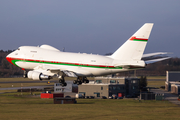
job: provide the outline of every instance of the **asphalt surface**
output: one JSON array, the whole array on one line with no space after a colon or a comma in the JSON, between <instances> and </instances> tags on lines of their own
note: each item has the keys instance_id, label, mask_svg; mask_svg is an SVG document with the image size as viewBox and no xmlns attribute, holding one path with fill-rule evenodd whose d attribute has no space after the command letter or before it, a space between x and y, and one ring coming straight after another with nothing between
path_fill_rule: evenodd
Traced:
<instances>
[{"instance_id":1,"label":"asphalt surface","mask_svg":"<svg viewBox=\"0 0 180 120\"><path fill-rule=\"evenodd\" d=\"M31 89L35 88L40 89L47 87L53 87L55 85L45 85L43 86L36 86L22 87L14 87L4 88L0 88L0 90L12 90L25 89Z\"/></svg>"},{"instance_id":2,"label":"asphalt surface","mask_svg":"<svg viewBox=\"0 0 180 120\"><path fill-rule=\"evenodd\" d=\"M34 86L22 87L24 86L20 87L12 87L4 88L0 88L0 90L12 90L25 89L34 89L32 88L42 89L48 87L52 87L55 85L43 85L41 86ZM64 89L65 92L70 92L69 87L72 85L73 81L66 81L67 85L68 86L64 87L65 91ZM20 81L21 82L16 81L18 82L14 82L17 83L23 83ZM56 83L59 81L54 81ZM42 82L41 80L40 82ZM31 81L30 83L32 83ZM27 81L26 80L26 82L27 82ZM46 82L47 82L47 81L46 80ZM51 82L52 82L52 81L51 80ZM6 83L7 83L7 82L6 81ZM9 83L9 82L8 81L8 83ZM10 81L10 83L11 83L11 82ZM33 81L33 83L34 83L34 82Z\"/></svg>"},{"instance_id":3,"label":"asphalt surface","mask_svg":"<svg viewBox=\"0 0 180 120\"><path fill-rule=\"evenodd\" d=\"M60 82L57 80L48 80L40 81L42 80L33 81L35 80L29 81L24 81L26 80L22 81L6 81L0 82L1 84L4 83L47 83L49 81L55 83Z\"/></svg>"},{"instance_id":4,"label":"asphalt surface","mask_svg":"<svg viewBox=\"0 0 180 120\"><path fill-rule=\"evenodd\" d=\"M178 101L178 95L174 94L171 93L162 89L150 89L150 93L151 92L159 94L164 94L165 101L166 100L167 100L174 104L176 104L180 106L180 101Z\"/></svg>"},{"instance_id":5,"label":"asphalt surface","mask_svg":"<svg viewBox=\"0 0 180 120\"><path fill-rule=\"evenodd\" d=\"M174 94L171 93L162 89L150 89L150 92L161 94L164 94L165 100L167 100L174 104L176 104L180 106L180 101L176 100L178 99L178 95ZM41 89L47 87L52 87L55 85L44 85L42 86L37 86L21 87L14 87L4 88L0 88L0 90L10 90L25 89L29 89L36 88ZM16 81L0 82L1 83L45 83L48 81L35 81L31 80L33 81ZM72 81L66 81L67 83L67 85L64 90L66 91L63 91L68 93L66 94L71 96L72 95L68 92L70 92L68 88L69 88L68 85L69 87L72 83ZM146 81L164 81L167 79L149 79ZM52 82L57 83L58 83L58 80L50 80L51 84Z\"/></svg>"}]
</instances>

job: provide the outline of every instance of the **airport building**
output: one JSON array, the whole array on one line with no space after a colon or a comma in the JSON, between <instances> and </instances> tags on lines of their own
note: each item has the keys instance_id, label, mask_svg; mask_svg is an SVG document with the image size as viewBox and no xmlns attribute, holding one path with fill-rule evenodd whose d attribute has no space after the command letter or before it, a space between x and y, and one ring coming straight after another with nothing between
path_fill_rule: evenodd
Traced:
<instances>
[{"instance_id":1,"label":"airport building","mask_svg":"<svg viewBox=\"0 0 180 120\"><path fill-rule=\"evenodd\" d=\"M180 71L168 71L167 70L166 75L165 90L170 91L172 93L180 95Z\"/></svg>"},{"instance_id":2,"label":"airport building","mask_svg":"<svg viewBox=\"0 0 180 120\"><path fill-rule=\"evenodd\" d=\"M103 98L108 98L114 95L118 97L136 97L138 96L140 92L139 87L139 83L140 79L136 78L122 78L104 77L96 77L94 81L90 81L90 83L86 84L79 85L78 88L78 93L83 95L88 98L88 97Z\"/></svg>"},{"instance_id":3,"label":"airport building","mask_svg":"<svg viewBox=\"0 0 180 120\"><path fill-rule=\"evenodd\" d=\"M54 86L54 93L68 92L78 93L78 85L77 84L73 84L73 81L68 81L67 84L68 82L67 86L64 86L62 87L61 83L55 83Z\"/></svg>"}]
</instances>

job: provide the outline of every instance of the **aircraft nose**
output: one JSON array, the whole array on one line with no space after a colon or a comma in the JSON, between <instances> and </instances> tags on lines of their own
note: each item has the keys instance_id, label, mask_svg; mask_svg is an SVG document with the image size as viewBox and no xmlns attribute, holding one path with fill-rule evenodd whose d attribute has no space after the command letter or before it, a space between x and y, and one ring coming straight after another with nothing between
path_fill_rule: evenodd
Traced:
<instances>
[{"instance_id":1,"label":"aircraft nose","mask_svg":"<svg viewBox=\"0 0 180 120\"><path fill-rule=\"evenodd\" d=\"M12 62L11 53L6 56L7 61L11 63L12 65L13 63Z\"/></svg>"}]
</instances>

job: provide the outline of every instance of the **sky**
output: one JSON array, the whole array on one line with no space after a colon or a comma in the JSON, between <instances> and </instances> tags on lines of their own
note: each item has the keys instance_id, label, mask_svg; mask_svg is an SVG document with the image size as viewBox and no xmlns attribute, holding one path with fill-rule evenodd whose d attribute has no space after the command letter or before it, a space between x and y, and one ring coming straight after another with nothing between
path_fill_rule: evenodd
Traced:
<instances>
[{"instance_id":1,"label":"sky","mask_svg":"<svg viewBox=\"0 0 180 120\"><path fill-rule=\"evenodd\" d=\"M66 52L75 52L99 54L103 55L107 53L113 53L117 49L128 39L145 23L154 23L152 31L145 50L145 53L160 52L169 52L173 53L172 57L180 57L180 8L180 0L128 0L124 1L120 0L0 0L0 49L5 50L12 50L16 49L20 46L36 46L44 44L50 45L62 51L64 47Z\"/></svg>"}]
</instances>

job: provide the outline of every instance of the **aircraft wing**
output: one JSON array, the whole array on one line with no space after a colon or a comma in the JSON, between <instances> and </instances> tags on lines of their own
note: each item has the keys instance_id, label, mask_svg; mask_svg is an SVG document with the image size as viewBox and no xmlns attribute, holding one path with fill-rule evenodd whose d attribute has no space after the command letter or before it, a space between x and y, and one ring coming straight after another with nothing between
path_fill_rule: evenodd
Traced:
<instances>
[{"instance_id":1,"label":"aircraft wing","mask_svg":"<svg viewBox=\"0 0 180 120\"><path fill-rule=\"evenodd\" d=\"M40 72L41 72L46 75L50 75L51 76L59 74L63 74L63 73L69 77L75 77L79 76L90 75L88 76L92 75L92 74L85 70L83 70L76 68L69 67L67 66L64 68L58 69L60 68L50 65L43 64L45 65L41 65L35 68L34 70Z\"/></svg>"},{"instance_id":2,"label":"aircraft wing","mask_svg":"<svg viewBox=\"0 0 180 120\"><path fill-rule=\"evenodd\" d=\"M41 65L37 66L35 69L34 67L34 71L41 72L46 75L48 75L52 76L56 74L62 74L63 73L69 77L77 77L76 73L71 70L62 70L53 66L49 65Z\"/></svg>"},{"instance_id":3,"label":"aircraft wing","mask_svg":"<svg viewBox=\"0 0 180 120\"><path fill-rule=\"evenodd\" d=\"M47 71L51 71L50 72L55 74L60 73L60 72L65 74L66 76L71 77L77 77L76 73L72 72L74 71L63 70L50 68L51 69L47 69Z\"/></svg>"},{"instance_id":4,"label":"aircraft wing","mask_svg":"<svg viewBox=\"0 0 180 120\"><path fill-rule=\"evenodd\" d=\"M77 76L74 72L66 70L61 71L69 77L77 77Z\"/></svg>"},{"instance_id":5,"label":"aircraft wing","mask_svg":"<svg viewBox=\"0 0 180 120\"><path fill-rule=\"evenodd\" d=\"M145 61L146 64L154 63L160 61L165 60L170 58L172 57L164 57L166 58L161 58L150 60Z\"/></svg>"},{"instance_id":6,"label":"aircraft wing","mask_svg":"<svg viewBox=\"0 0 180 120\"><path fill-rule=\"evenodd\" d=\"M66 70L54 69L47 69L53 73L57 73L61 72L65 74L66 76L71 77L77 77L77 76L74 72Z\"/></svg>"},{"instance_id":7,"label":"aircraft wing","mask_svg":"<svg viewBox=\"0 0 180 120\"><path fill-rule=\"evenodd\" d=\"M156 52L154 53L143 54L142 58L150 57L160 55L171 54L167 52Z\"/></svg>"}]
</instances>

